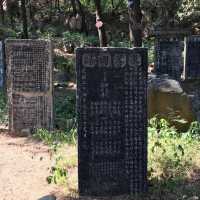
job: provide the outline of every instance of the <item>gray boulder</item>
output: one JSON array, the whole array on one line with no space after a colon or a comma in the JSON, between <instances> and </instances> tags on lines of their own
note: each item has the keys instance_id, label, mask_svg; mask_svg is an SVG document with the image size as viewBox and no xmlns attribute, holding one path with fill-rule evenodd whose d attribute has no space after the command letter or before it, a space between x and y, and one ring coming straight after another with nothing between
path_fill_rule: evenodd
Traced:
<instances>
[{"instance_id":1,"label":"gray boulder","mask_svg":"<svg viewBox=\"0 0 200 200\"><path fill-rule=\"evenodd\" d=\"M149 75L148 84L148 117L151 118L156 115L169 121L171 125L174 125L178 130L182 131L186 131L190 125L191 122L196 121L196 114L194 111L192 104L192 96L186 92L181 83L181 82L171 79L167 76L166 75L160 76L159 77L155 75L151 74Z\"/></svg>"}]
</instances>

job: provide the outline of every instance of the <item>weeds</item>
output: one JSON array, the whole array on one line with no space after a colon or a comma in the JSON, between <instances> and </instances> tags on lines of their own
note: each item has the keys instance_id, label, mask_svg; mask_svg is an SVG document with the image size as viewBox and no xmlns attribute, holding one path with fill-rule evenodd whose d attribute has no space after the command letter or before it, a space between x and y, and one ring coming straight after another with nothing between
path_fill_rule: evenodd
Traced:
<instances>
[{"instance_id":1,"label":"weeds","mask_svg":"<svg viewBox=\"0 0 200 200\"><path fill-rule=\"evenodd\" d=\"M199 141L195 134L200 131L199 126L195 123L191 124L191 127L187 133L178 133L174 127L170 127L168 123L163 119L159 120L154 118L149 121L149 134L148 147L149 151L148 155L149 155L148 159L149 163L148 165L149 177L150 180L155 178L159 180L163 180L167 181L170 180L187 179L188 175L192 170L199 160L197 156L199 156L197 152L200 150Z\"/></svg>"},{"instance_id":2,"label":"weeds","mask_svg":"<svg viewBox=\"0 0 200 200\"><path fill-rule=\"evenodd\" d=\"M173 199L182 198L183 196L190 197L199 194L199 184L191 184L188 182L193 182L193 178L200 169L200 146L199 144L200 140L199 136L200 132L200 124L197 122L192 123L190 129L185 133L178 133L175 128L170 126L167 120L154 118L149 120L148 133L148 167L149 191L147 196L155 200L160 199L161 195L168 195L169 199ZM57 150L54 155L54 163L51 169L51 176L47 177L48 182L61 185L65 185L65 187L68 192L73 191L77 191L77 148L75 144L76 142L76 129L73 138L71 134L62 133L56 134L50 133L40 130L37 132L37 136L46 143L52 145L54 142L62 144ZM73 141L72 143L68 141Z\"/></svg>"},{"instance_id":3,"label":"weeds","mask_svg":"<svg viewBox=\"0 0 200 200\"><path fill-rule=\"evenodd\" d=\"M3 90L0 90L0 124L8 124L8 112L7 99L5 94Z\"/></svg>"},{"instance_id":4,"label":"weeds","mask_svg":"<svg viewBox=\"0 0 200 200\"><path fill-rule=\"evenodd\" d=\"M57 156L55 160L55 164L51 169L51 175L47 177L47 181L49 184L54 183L54 184L58 184L63 185L61 184L66 184L68 176L67 169L63 166L62 161L65 159L61 156Z\"/></svg>"},{"instance_id":5,"label":"weeds","mask_svg":"<svg viewBox=\"0 0 200 200\"><path fill-rule=\"evenodd\" d=\"M73 92L69 92L69 90L65 96L65 93L61 91L61 94L56 96L54 103L55 113L55 122L56 128L57 128L66 132L67 132L76 126L76 107L75 109L76 101L76 94Z\"/></svg>"},{"instance_id":6,"label":"weeds","mask_svg":"<svg viewBox=\"0 0 200 200\"><path fill-rule=\"evenodd\" d=\"M67 47L68 46L73 46L74 48L76 47L93 46L98 46L99 42L98 43L98 38L94 36L87 36L83 34L81 34L77 32L73 32L73 33L68 31L63 33L63 39Z\"/></svg>"},{"instance_id":7,"label":"weeds","mask_svg":"<svg viewBox=\"0 0 200 200\"><path fill-rule=\"evenodd\" d=\"M51 174L48 178L47 176L47 181L49 184L52 183L62 185L66 184L68 179L68 169L77 165L77 156L72 153L68 156L67 160L64 155L68 153L62 149L66 149L70 148L70 144L71 145L75 146L77 139L77 133L75 128L72 128L70 131L66 132L59 131L51 132L48 131L43 129L38 129L36 132L33 136L36 139L38 139L42 141L49 146L52 152L53 158L52 156L53 162L54 162L52 167L51 168ZM68 145L67 147L64 145Z\"/></svg>"},{"instance_id":8,"label":"weeds","mask_svg":"<svg viewBox=\"0 0 200 200\"><path fill-rule=\"evenodd\" d=\"M76 144L76 129L72 129L68 132L64 132L60 131L50 132L44 129L38 129L34 135L33 137L41 140L46 144L50 146L56 143L61 145L64 144Z\"/></svg>"}]
</instances>

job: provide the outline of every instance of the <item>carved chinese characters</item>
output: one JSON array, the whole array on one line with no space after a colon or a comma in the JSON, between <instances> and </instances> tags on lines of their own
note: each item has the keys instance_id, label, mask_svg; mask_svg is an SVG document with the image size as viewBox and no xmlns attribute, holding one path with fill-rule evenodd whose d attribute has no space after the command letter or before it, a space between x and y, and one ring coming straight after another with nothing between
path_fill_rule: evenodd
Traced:
<instances>
[{"instance_id":1,"label":"carved chinese characters","mask_svg":"<svg viewBox=\"0 0 200 200\"><path fill-rule=\"evenodd\" d=\"M182 59L183 43L177 39L157 39L156 46L156 73L159 74L167 74L171 77L175 79L181 79L181 76L183 72L183 63Z\"/></svg>"},{"instance_id":2,"label":"carved chinese characters","mask_svg":"<svg viewBox=\"0 0 200 200\"><path fill-rule=\"evenodd\" d=\"M79 48L76 52L77 84L77 103L78 125L79 149L79 188L80 194L86 195L87 194L99 195L130 194L146 191L147 183L147 97L146 93L147 89L147 50L142 48L131 49L119 48Z\"/></svg>"},{"instance_id":3,"label":"carved chinese characters","mask_svg":"<svg viewBox=\"0 0 200 200\"><path fill-rule=\"evenodd\" d=\"M52 79L52 61L51 44L49 41L39 40L6 40L6 53L8 69L7 71L9 104L9 127L10 131L30 133L39 128L52 129L53 123Z\"/></svg>"},{"instance_id":4,"label":"carved chinese characters","mask_svg":"<svg viewBox=\"0 0 200 200\"><path fill-rule=\"evenodd\" d=\"M184 78L187 79L200 79L200 36L192 36L187 38L186 37L185 44L185 55L184 72Z\"/></svg>"}]
</instances>

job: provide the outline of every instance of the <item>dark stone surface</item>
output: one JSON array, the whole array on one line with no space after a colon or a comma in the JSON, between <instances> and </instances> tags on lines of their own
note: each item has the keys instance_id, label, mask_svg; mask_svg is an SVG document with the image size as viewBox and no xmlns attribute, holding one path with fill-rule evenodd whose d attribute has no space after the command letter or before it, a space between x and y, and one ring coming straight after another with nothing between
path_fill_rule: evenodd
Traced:
<instances>
[{"instance_id":1,"label":"dark stone surface","mask_svg":"<svg viewBox=\"0 0 200 200\"><path fill-rule=\"evenodd\" d=\"M53 119L53 112L52 89L52 53L51 44L49 41L41 40L7 40L6 44L7 72L8 95L9 99L9 127L10 131L19 132L31 132L38 128L52 129Z\"/></svg>"},{"instance_id":2,"label":"dark stone surface","mask_svg":"<svg viewBox=\"0 0 200 200\"><path fill-rule=\"evenodd\" d=\"M185 58L184 75L184 79L200 79L200 36L190 36L192 37L188 37L185 42Z\"/></svg>"},{"instance_id":3,"label":"dark stone surface","mask_svg":"<svg viewBox=\"0 0 200 200\"><path fill-rule=\"evenodd\" d=\"M77 48L76 53L77 85L77 104L79 148L79 191L81 195L106 195L129 194L133 194L145 192L147 188L147 49L139 48L132 49L120 48Z\"/></svg>"},{"instance_id":4,"label":"dark stone surface","mask_svg":"<svg viewBox=\"0 0 200 200\"><path fill-rule=\"evenodd\" d=\"M161 74L168 74L171 78L178 79L178 80L181 79L181 76L183 72L183 59L182 55L184 44L180 39L176 38L158 38L156 41L155 49L156 53L156 59L155 64L156 74L160 75Z\"/></svg>"},{"instance_id":5,"label":"dark stone surface","mask_svg":"<svg viewBox=\"0 0 200 200\"><path fill-rule=\"evenodd\" d=\"M3 88L4 84L4 79L5 81L4 76L5 73L3 72L5 71L4 66L4 55L3 42L0 41L0 88Z\"/></svg>"}]
</instances>

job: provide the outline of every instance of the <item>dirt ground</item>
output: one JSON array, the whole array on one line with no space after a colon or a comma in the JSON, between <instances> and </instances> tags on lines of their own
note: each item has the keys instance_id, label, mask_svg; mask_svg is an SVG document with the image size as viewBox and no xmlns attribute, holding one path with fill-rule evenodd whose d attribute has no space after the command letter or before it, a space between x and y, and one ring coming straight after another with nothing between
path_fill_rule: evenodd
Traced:
<instances>
[{"instance_id":1,"label":"dirt ground","mask_svg":"<svg viewBox=\"0 0 200 200\"><path fill-rule=\"evenodd\" d=\"M51 195L53 193L58 189L53 186L48 184L46 179L49 175L52 162L50 158L50 153L48 147L31 139L27 138L12 137L4 133L0 133L0 200L46 200L45 196Z\"/></svg>"}]
</instances>

